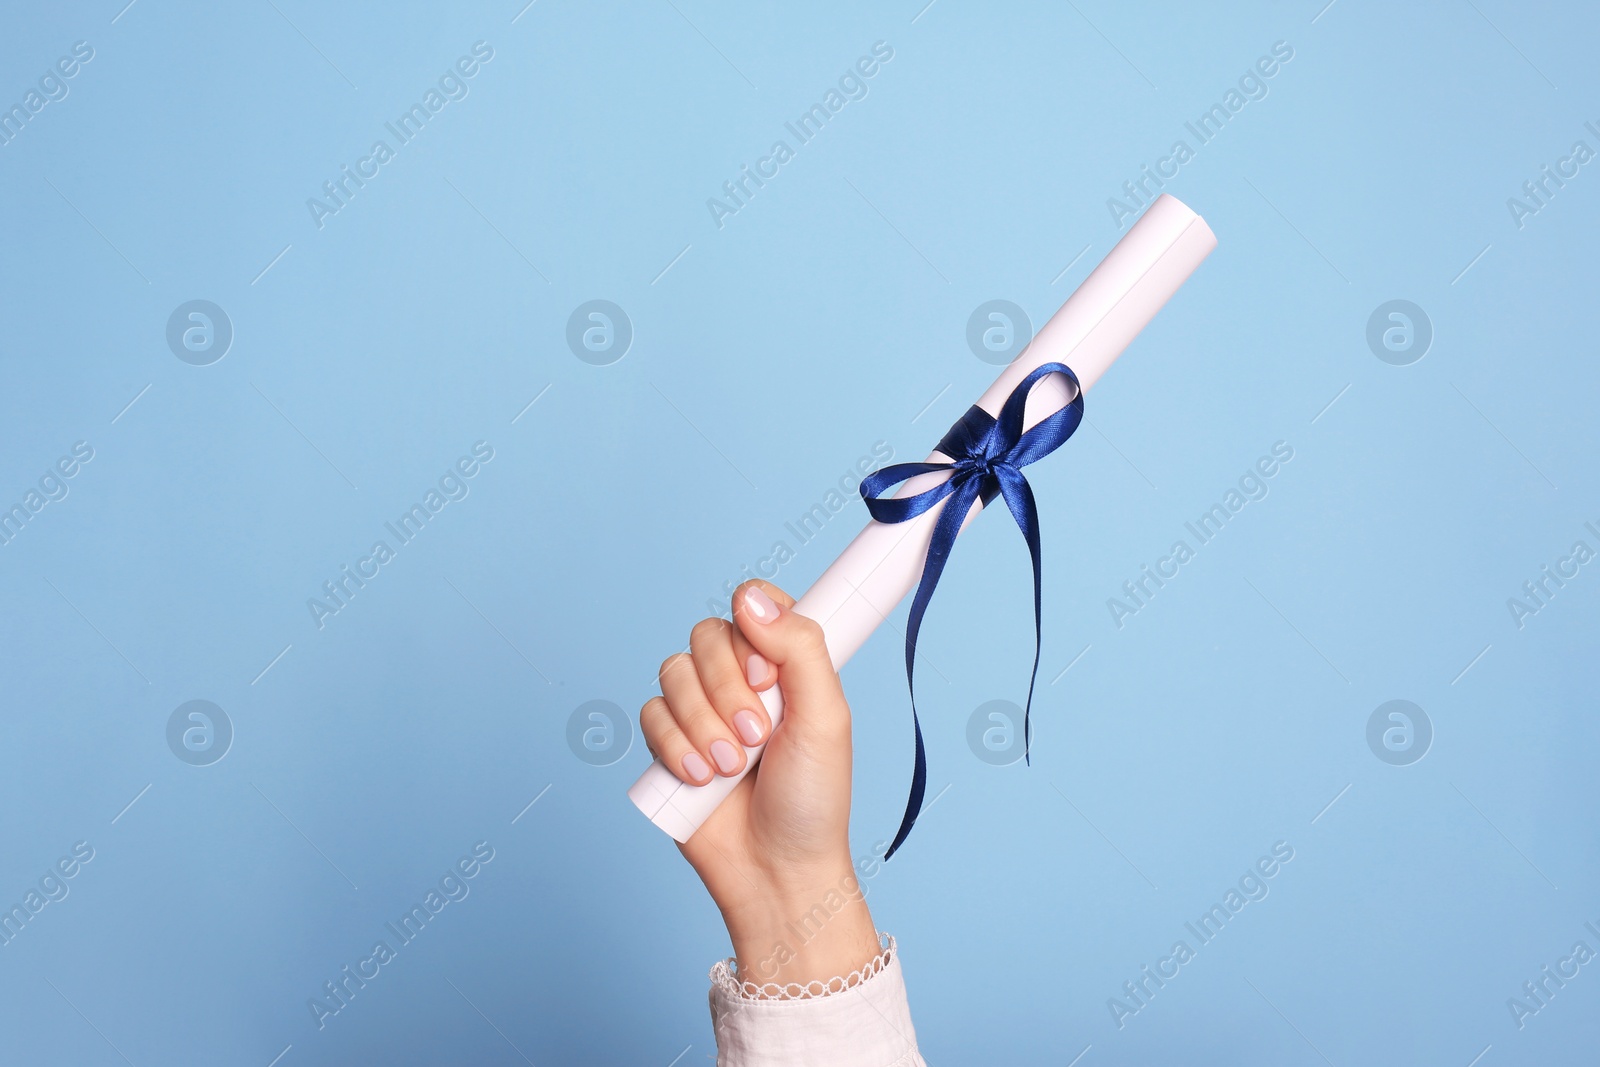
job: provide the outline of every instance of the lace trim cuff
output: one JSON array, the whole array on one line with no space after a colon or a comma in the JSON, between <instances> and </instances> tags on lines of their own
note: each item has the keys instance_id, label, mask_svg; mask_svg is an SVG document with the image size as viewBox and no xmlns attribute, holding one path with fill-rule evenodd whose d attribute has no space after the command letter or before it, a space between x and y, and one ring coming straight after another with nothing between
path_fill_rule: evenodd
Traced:
<instances>
[{"instance_id":1,"label":"lace trim cuff","mask_svg":"<svg viewBox=\"0 0 1600 1067\"><path fill-rule=\"evenodd\" d=\"M896 948L895 938L879 932L880 952L861 967L845 975L806 983L760 983L738 979L736 959L732 957L716 962L709 974L713 986L736 998L759 1001L786 1001L818 999L840 994L857 987L881 973L892 961Z\"/></svg>"}]
</instances>

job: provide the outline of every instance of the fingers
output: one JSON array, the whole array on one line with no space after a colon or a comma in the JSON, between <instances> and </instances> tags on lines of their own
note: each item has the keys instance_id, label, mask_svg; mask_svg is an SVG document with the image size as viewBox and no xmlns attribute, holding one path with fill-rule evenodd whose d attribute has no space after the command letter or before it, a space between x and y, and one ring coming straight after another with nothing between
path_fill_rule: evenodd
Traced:
<instances>
[{"instance_id":1,"label":"fingers","mask_svg":"<svg viewBox=\"0 0 1600 1067\"><path fill-rule=\"evenodd\" d=\"M679 653L663 662L658 673L663 696L652 698L640 711L640 725L648 747L680 780L697 785L705 785L716 774L730 776L741 772L748 761L744 746L762 744L770 734L772 724L758 696L748 685L733 643L733 625L719 619L706 619L691 631L691 654Z\"/></svg>"},{"instance_id":2,"label":"fingers","mask_svg":"<svg viewBox=\"0 0 1600 1067\"><path fill-rule=\"evenodd\" d=\"M747 680L747 655L742 661L732 640L735 630L731 623L719 618L708 618L695 626L691 633L691 648L695 669L703 689L713 708L744 746L753 747L762 743L770 733L771 723L762 702ZM773 674L762 660L764 673Z\"/></svg>"},{"instance_id":3,"label":"fingers","mask_svg":"<svg viewBox=\"0 0 1600 1067\"><path fill-rule=\"evenodd\" d=\"M669 770L683 781L701 786L712 779L712 772L709 764L696 750L677 723L663 697L657 696L651 698L642 708L640 714L640 727L648 748Z\"/></svg>"},{"instance_id":4,"label":"fingers","mask_svg":"<svg viewBox=\"0 0 1600 1067\"><path fill-rule=\"evenodd\" d=\"M682 781L703 786L716 775L733 776L743 771L750 760L746 750L767 742L773 724L758 694L782 680L786 707L798 710L802 730L813 733L814 739L848 740L849 713L818 624L792 611L795 599L768 583L756 581L742 585L733 598L735 624L717 618L703 620L691 631L690 652L675 654L662 663L659 673L662 695L651 699L640 711L640 725L648 748Z\"/></svg>"},{"instance_id":5,"label":"fingers","mask_svg":"<svg viewBox=\"0 0 1600 1067\"><path fill-rule=\"evenodd\" d=\"M692 655L681 653L668 658L662 665L659 677L663 696L674 719L699 758L725 777L742 771L747 760L744 750L731 725L714 708L702 684ZM696 773L702 766L686 754L680 768L698 785L707 780Z\"/></svg>"},{"instance_id":6,"label":"fingers","mask_svg":"<svg viewBox=\"0 0 1600 1067\"><path fill-rule=\"evenodd\" d=\"M776 667L756 649L736 625L731 628L734 653L745 674L746 680L752 689L758 692L765 691L777 682ZM762 583L762 587L781 610L791 608L795 599L776 587ZM739 597L736 591L735 600Z\"/></svg>"},{"instance_id":7,"label":"fingers","mask_svg":"<svg viewBox=\"0 0 1600 1067\"><path fill-rule=\"evenodd\" d=\"M763 659L774 666L784 692L786 715L794 715L809 728L848 728L848 709L821 630L816 622L792 610L794 601L775 587L759 580L742 584L733 597L734 618L739 631Z\"/></svg>"}]
</instances>

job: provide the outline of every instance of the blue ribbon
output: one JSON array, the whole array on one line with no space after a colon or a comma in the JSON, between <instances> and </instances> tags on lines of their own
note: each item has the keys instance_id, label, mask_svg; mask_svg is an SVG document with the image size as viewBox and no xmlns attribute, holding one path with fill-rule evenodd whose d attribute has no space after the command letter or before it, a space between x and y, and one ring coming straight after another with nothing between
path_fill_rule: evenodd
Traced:
<instances>
[{"instance_id":1,"label":"blue ribbon","mask_svg":"<svg viewBox=\"0 0 1600 1067\"><path fill-rule=\"evenodd\" d=\"M997 495L1003 496L1029 547L1033 573L1036 645L1024 723L1025 759L1031 740L1031 704L1039 660L1041 634L1041 548L1037 508L1031 488L1020 469L1051 453L1072 435L1082 420L1083 398L1077 377L1065 364L1051 362L1034 370L1012 391L996 419L976 405L968 409L938 444L938 451L953 458L949 463L930 462L895 464L871 474L861 482L860 493L874 521L891 524L907 521L945 501L945 506L936 518L927 559L911 606L906 633L906 665L915 737L915 764L910 794L902 823L884 859L890 858L905 840L920 813L926 785L926 757L914 697L914 667L916 643L922 620L960 529L974 502L981 498L986 506ZM1070 380L1076 394L1072 401L1023 433L1023 422L1029 391L1045 376L1058 373ZM934 488L906 497L882 497L883 492L913 476L944 471L950 476Z\"/></svg>"}]
</instances>

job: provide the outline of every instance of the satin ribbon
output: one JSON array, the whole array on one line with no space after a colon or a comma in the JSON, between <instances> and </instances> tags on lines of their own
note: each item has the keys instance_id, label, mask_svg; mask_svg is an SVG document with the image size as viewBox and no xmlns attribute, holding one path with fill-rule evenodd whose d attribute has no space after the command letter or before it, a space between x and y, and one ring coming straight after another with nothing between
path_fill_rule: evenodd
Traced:
<instances>
[{"instance_id":1,"label":"satin ribbon","mask_svg":"<svg viewBox=\"0 0 1600 1067\"><path fill-rule=\"evenodd\" d=\"M1037 508L1031 488L1020 469L1051 453L1071 436L1082 421L1083 393L1075 374L1064 364L1052 362L1033 370L1008 396L997 419L976 405L968 409L939 442L936 450L952 458L950 463L928 462L895 464L871 474L861 482L860 493L873 519L886 525L908 521L945 502L935 521L927 559L911 605L906 633L906 664L915 738L914 774L905 815L885 858L890 858L906 839L920 813L926 785L926 757L914 696L914 666L917 637L927 608L965 518L978 498L987 506L997 494L1003 497L1029 547L1033 574L1036 644L1024 721L1025 759L1031 739L1031 702L1038 669L1041 635L1041 549ZM1036 383L1050 374L1063 374L1075 388L1075 398L1024 433L1023 424L1028 395ZM885 497L880 494L911 477L936 472L948 472L949 477L931 489L906 497Z\"/></svg>"}]
</instances>

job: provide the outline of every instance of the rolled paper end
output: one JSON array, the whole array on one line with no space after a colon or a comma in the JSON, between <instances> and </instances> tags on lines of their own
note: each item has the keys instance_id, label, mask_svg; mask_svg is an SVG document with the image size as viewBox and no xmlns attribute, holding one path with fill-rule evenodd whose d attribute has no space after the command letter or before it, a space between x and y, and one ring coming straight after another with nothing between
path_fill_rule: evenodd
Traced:
<instances>
[{"instance_id":1,"label":"rolled paper end","mask_svg":"<svg viewBox=\"0 0 1600 1067\"><path fill-rule=\"evenodd\" d=\"M1070 367L1086 392L1216 246L1216 238L1203 219L1175 198L1165 193L1152 204L977 402L993 416L1020 382L1041 365L1057 361ZM821 623L834 667L841 668L917 582L927 556L936 509L900 525L869 524L797 602L794 610ZM681 843L687 841L755 765L760 751L750 749L746 769L734 778L717 777L702 787L681 782L657 760L630 790L628 795L646 816ZM1029 427L1073 401L1075 393L1062 375L1053 375L1039 382L1029 395L1024 422ZM783 703L779 686L761 693L775 732L781 725ZM901 492L916 492L926 487L913 478Z\"/></svg>"},{"instance_id":2,"label":"rolled paper end","mask_svg":"<svg viewBox=\"0 0 1600 1067\"><path fill-rule=\"evenodd\" d=\"M1035 336L1024 352L1006 367L977 403L994 415L1019 382L1044 362L1061 362L1069 365L1087 392L1213 249L1218 241L1202 217L1170 194L1160 195ZM1027 421L1029 425L1073 399L1065 381L1048 379L1035 388Z\"/></svg>"},{"instance_id":3,"label":"rolled paper end","mask_svg":"<svg viewBox=\"0 0 1600 1067\"><path fill-rule=\"evenodd\" d=\"M680 843L686 843L701 825L682 811L672 801L684 784L658 761L653 763L628 792L629 798L645 816Z\"/></svg>"},{"instance_id":4,"label":"rolled paper end","mask_svg":"<svg viewBox=\"0 0 1600 1067\"><path fill-rule=\"evenodd\" d=\"M765 748L764 744L746 747L747 763L745 770L732 777L717 776L703 786L697 786L681 781L659 760L654 761L628 791L629 798L645 816L681 844L687 841L755 766ZM780 686L772 686L758 694L775 731L782 720L784 707ZM808 615L803 597L795 606L795 611Z\"/></svg>"}]
</instances>

